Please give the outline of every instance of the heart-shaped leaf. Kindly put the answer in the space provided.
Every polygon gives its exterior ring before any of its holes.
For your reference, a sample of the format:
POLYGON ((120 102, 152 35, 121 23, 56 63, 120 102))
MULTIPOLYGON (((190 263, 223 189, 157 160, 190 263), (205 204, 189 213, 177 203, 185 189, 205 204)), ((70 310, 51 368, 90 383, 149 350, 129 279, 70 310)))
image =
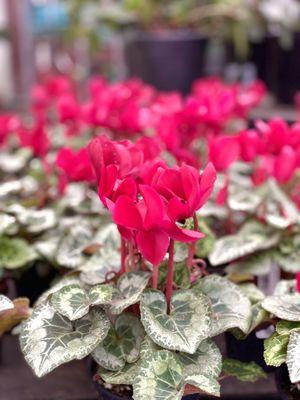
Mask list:
POLYGON ((66 286, 74 284, 81 284, 78 275, 74 274, 69 274, 64 276, 57 281, 47 290, 39 297, 35 304, 35 306, 37 306, 47 302, 50 296, 57 291, 66 286))
POLYGON ((252 283, 241 283, 243 284, 239 284, 238 286, 246 296, 247 296, 251 303, 252 304, 258 303, 258 302, 262 301, 265 297, 264 293, 254 284, 252 283))
POLYGON ((233 359, 227 358, 223 360, 223 370, 225 374, 229 376, 233 376, 242 381, 247 382, 254 382, 259 379, 267 377, 266 373, 262 370, 263 369, 254 362, 250 362, 248 363, 233 359))
POLYGON ((13 239, 8 237, 2 236, 0 239, 0 268, 3 267, 9 269, 14 269, 22 267, 29 263, 37 258, 37 254, 35 252, 28 244, 25 240, 17 238, 13 239))
POLYGON ((96 362, 105 369, 112 371, 118 371, 125 367, 125 363, 133 363, 139 358, 140 349, 145 333, 142 325, 139 319, 132 314, 126 313, 117 317, 114 326, 110 330, 107 336, 102 343, 99 344, 93 352, 92 355, 96 362))
POLYGON ((32 368, 38 377, 42 377, 60 365, 75 359, 81 359, 91 353, 95 348, 106 336, 109 330, 109 322, 104 312, 99 309, 94 309, 87 315, 79 320, 72 322, 65 317, 55 312, 54 308, 47 303, 36 308, 33 312, 32 316, 24 323, 20 338, 21 348, 26 360, 32 368))
POLYGON ((220 397, 220 385, 218 381, 212 377, 211 376, 207 376, 194 373, 196 374, 192 374, 185 377, 185 384, 188 384, 198 388, 202 391, 211 395, 218 397, 220 397))
POLYGON ((286 361, 287 348, 289 340, 289 334, 280 335, 275 331, 269 338, 264 341, 264 358, 267 365, 271 366, 278 367, 286 361))
POLYGON ((287 294, 292 294, 296 293, 296 280, 294 279, 290 280, 283 280, 279 281, 274 290, 274 296, 281 296, 287 294))
POLYGON ((272 296, 267 297, 262 303, 262 307, 269 312, 279 318, 284 320, 291 321, 300 321, 300 294, 297 293, 292 295, 272 296))
POLYGON ((117 283, 117 294, 113 299, 111 303, 110 311, 114 314, 120 314, 124 310, 131 305, 136 303, 140 300, 141 296, 147 285, 151 275, 147 272, 137 271, 133 271, 126 274, 122 275, 119 279, 117 283))
POLYGON ((269 273, 272 267, 274 260, 275 253, 270 250, 263 252, 259 252, 251 255, 244 260, 240 260, 233 263, 229 265, 226 269, 226 273, 235 273, 248 274, 258 276, 265 275, 269 273))
POLYGON ((47 209, 45 208, 41 210, 30 209, 22 208, 24 209, 16 214, 18 221, 26 228, 28 232, 33 233, 39 233, 54 227, 57 222, 57 218, 55 212, 51 209, 47 209))
POLYGON ((101 368, 99 369, 98 374, 105 382, 114 385, 132 385, 136 376, 137 376, 139 366, 137 362, 133 364, 126 364, 124 368, 118 371, 108 371, 101 368))
POLYGON ((183 368, 176 355, 169 351, 165 350, 162 350, 155 353, 151 353, 146 357, 141 360, 138 373, 135 378, 133 384, 133 400, 180 400, 182 397, 184 389, 183 368))
POLYGON ((79 319, 88 313, 91 305, 100 305, 109 303, 112 299, 115 291, 113 285, 98 285, 92 288, 87 292, 77 283, 76 283, 62 287, 52 295, 51 302, 56 311, 65 316, 72 321, 79 319))
POLYGON ((219 349, 213 341, 208 339, 201 342, 200 345, 194 354, 180 353, 178 355, 179 359, 184 367, 184 372, 185 376, 198 374, 203 375, 214 378, 219 376, 221 372, 222 368, 222 356, 219 349))
POLYGON ((0 235, 7 234, 16 233, 18 228, 17 226, 16 219, 15 217, 4 213, 0 213, 0 235))
POLYGON ((211 312, 210 302, 205 295, 195 293, 191 290, 182 290, 178 291, 172 296, 170 310, 170 315, 167 314, 167 305, 165 297, 161 292, 154 290, 148 290, 143 295, 141 302, 141 320, 147 333, 154 342, 166 349, 182 351, 192 354, 196 351, 200 343, 210 335, 211 321, 210 322, 211 312))
POLYGON ((290 336, 288 345, 287 350, 287 356, 286 361, 289 373, 289 376, 292 383, 296 383, 300 381, 300 332, 296 331, 293 331, 290 336))
POLYGON ((252 314, 251 313, 251 303, 247 297, 236 284, 229 281, 225 278, 215 275, 210 275, 200 280, 195 288, 196 293, 200 291, 210 298, 212 306, 212 325, 210 331, 210 337, 215 336, 231 328, 238 328, 245 333, 247 333, 250 327, 252 314))

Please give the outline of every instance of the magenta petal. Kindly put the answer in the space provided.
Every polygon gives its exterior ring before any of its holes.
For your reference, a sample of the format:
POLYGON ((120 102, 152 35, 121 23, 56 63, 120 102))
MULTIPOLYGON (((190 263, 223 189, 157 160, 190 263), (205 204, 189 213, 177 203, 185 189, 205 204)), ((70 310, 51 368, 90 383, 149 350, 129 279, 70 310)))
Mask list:
POLYGON ((196 231, 184 229, 180 229, 176 224, 169 221, 164 221, 164 228, 165 230, 169 235, 172 239, 182 242, 193 242, 198 240, 204 237, 205 236, 203 233, 196 231))
POLYGON ((154 265, 158 265, 163 259, 168 249, 170 240, 168 234, 160 230, 156 230, 144 231, 145 230, 138 232, 137 237, 137 245, 143 257, 154 265))
POLYGON ((145 185, 140 185, 140 190, 144 200, 147 209, 144 222, 145 229, 150 229, 155 227, 160 226, 163 219, 164 213, 164 206, 163 201, 159 194, 151 186, 145 185))
POLYGON ((189 206, 181 201, 176 197, 173 197, 169 202, 167 207, 168 215, 169 216, 171 220, 175 222, 180 220, 184 220, 187 218, 191 217, 190 212, 189 206))
POLYGON ((132 229, 140 229, 142 226, 142 219, 140 214, 136 206, 131 198, 127 196, 120 196, 117 200, 113 212, 113 218, 115 223, 124 227, 132 229))
POLYGON ((115 202, 121 195, 125 195, 133 199, 135 199, 137 195, 137 186, 133 178, 125 178, 119 185, 113 197, 115 202))

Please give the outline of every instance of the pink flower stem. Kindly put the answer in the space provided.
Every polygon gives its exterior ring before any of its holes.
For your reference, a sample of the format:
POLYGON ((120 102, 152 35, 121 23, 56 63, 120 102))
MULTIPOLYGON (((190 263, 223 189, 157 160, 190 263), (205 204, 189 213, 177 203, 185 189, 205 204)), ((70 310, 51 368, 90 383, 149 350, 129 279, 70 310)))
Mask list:
POLYGON ((126 260, 127 252, 126 241, 121 236, 121 265, 120 274, 123 275, 126 271, 126 260))
MULTIPOLYGON (((189 269, 190 271, 193 265, 193 260, 195 252, 196 244, 195 242, 189 245, 189 250, 188 254, 187 265, 189 269)), ((199 229, 198 219, 196 213, 194 213, 193 218, 194 226, 194 230, 196 231, 200 230, 199 229)))
POLYGON ((170 313, 170 307, 172 292, 173 287, 174 271, 174 240, 172 239, 170 240, 169 253, 168 270, 167 274, 166 287, 166 298, 168 310, 168 313, 170 313))
POLYGON ((157 289, 158 285, 159 271, 159 265, 153 265, 152 280, 152 287, 155 289, 157 289))

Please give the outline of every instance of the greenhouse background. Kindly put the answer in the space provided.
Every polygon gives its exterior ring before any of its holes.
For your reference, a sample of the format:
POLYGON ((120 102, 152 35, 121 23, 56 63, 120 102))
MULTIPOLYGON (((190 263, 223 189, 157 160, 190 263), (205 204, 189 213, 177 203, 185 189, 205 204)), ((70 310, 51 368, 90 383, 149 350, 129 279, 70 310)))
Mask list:
POLYGON ((0 0, 0 400, 207 400, 217 398, 228 400, 300 400, 300 0, 0 0))

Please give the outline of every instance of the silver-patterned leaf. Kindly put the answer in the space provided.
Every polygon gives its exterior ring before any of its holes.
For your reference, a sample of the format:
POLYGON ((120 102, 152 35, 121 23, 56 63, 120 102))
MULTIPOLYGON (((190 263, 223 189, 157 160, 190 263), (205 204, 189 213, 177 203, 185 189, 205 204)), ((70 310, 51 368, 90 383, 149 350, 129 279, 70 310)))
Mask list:
POLYGON ((280 335, 275 331, 269 338, 264 341, 264 358, 267 365, 271 366, 278 367, 283 364, 286 360, 287 348, 289 340, 289 334, 280 335))
POLYGON ((210 275, 200 280, 195 287, 197 294, 199 290, 210 298, 212 306, 212 326, 210 332, 210 337, 215 336, 231 328, 238 328, 245 333, 247 333, 250 327, 252 314, 251 313, 251 305, 250 301, 247 297, 237 285, 229 281, 225 278, 215 275, 210 275))
POLYGON ((240 380, 244 382, 254 382, 259 379, 268 377, 261 367, 254 362, 242 362, 238 360, 227 358, 223 360, 223 370, 225 374, 229 376, 233 376, 240 380))
POLYGON ((220 397, 220 385, 218 381, 214 378, 213 377, 195 373, 196 374, 191 374, 185 377, 185 383, 194 386, 198 388, 203 392, 207 393, 213 396, 220 397))
POLYGON ((249 299, 252 304, 258 303, 258 302, 262 301, 265 297, 264 293, 253 283, 241 283, 243 284, 239 284, 238 286, 242 291, 249 299))
POLYGON ((110 330, 107 336, 102 343, 99 344, 93 352, 92 355, 96 362, 105 369, 112 371, 117 371, 123 369, 126 363, 134 363, 139 357, 141 344, 144 338, 145 334, 143 327, 139 319, 132 314, 126 313, 117 317, 114 326, 110 330))
POLYGON ((27 162, 30 158, 32 154, 31 150, 27 148, 23 148, 13 153, 9 152, 9 153, 5 152, 1 152, 0 157, 0 170, 1 170, 7 173, 16 173, 20 171, 25 167, 27 162))
POLYGON ((289 373, 289 376, 292 383, 296 383, 300 381, 300 332, 294 331, 293 331, 290 336, 290 337, 287 350, 287 358, 286 360, 289 373))
POLYGON ((208 339, 201 342, 198 348, 194 354, 178 353, 179 360, 180 360, 184 367, 184 375, 186 376, 196 374, 204 375, 210 377, 214 378, 219 376, 221 372, 222 368, 222 356, 219 349, 215 343, 212 340, 208 339))
POLYGON ((171 350, 177 350, 192 354, 196 351, 200 343, 210 335, 211 321, 210 322, 211 312, 210 301, 206 296, 196 293, 191 290, 182 290, 178 291, 172 296, 170 308, 170 314, 167 314, 167 305, 165 297, 162 293, 156 290, 149 290, 144 293, 140 303, 141 311, 141 320, 147 333, 153 341, 162 347, 171 350))
POLYGON ((5 296, 4 295, 0 294, 0 313, 4 311, 9 310, 14 308, 14 304, 10 299, 5 296))
POLYGON ((35 306, 41 305, 42 304, 48 301, 49 297, 54 293, 66 286, 74 284, 80 284, 80 281, 78 275, 72 274, 68 274, 70 275, 66 275, 61 278, 56 282, 38 298, 35 304, 35 306))
POLYGON ((241 191, 239 186, 238 190, 234 191, 235 192, 230 191, 230 194, 228 198, 228 204, 231 209, 235 211, 240 211, 250 213, 254 213, 258 207, 262 200, 262 196, 256 191, 242 190, 241 191))
POLYGON ((0 184, 0 199, 2 196, 2 198, 13 195, 18 194, 22 189, 22 182, 19 180, 12 180, 10 181, 4 182, 0 184))
POLYGON ((19 268, 24 266, 37 258, 37 254, 29 245, 25 240, 17 238, 11 238, 3 236, 0 239, 0 268, 13 269, 19 268))
POLYGON ((183 372, 182 366, 175 354, 166 350, 161 350, 142 359, 138 373, 135 378, 133 384, 133 400, 180 400, 182 397, 184 389, 183 372))
POLYGON ((279 281, 275 288, 274 292, 274 296, 279 296, 287 294, 294 294, 296 291, 296 280, 294 279, 290 280, 283 280, 279 281))
POLYGON ((300 321, 300 294, 296 293, 297 294, 289 295, 290 294, 279 296, 270 296, 265 299, 262 303, 262 307, 269 312, 279 318, 289 321, 300 321))
POLYGON ((281 320, 276 325, 276 332, 280 335, 290 334, 291 331, 296 330, 300 330, 300 322, 287 321, 281 320))
POLYGON ((93 237, 92 227, 84 220, 80 221, 76 225, 72 226, 68 234, 64 237, 59 246, 57 253, 57 260, 58 264, 68 268, 75 268, 81 266, 86 261, 86 257, 82 253, 85 248, 89 245, 93 237))
POLYGON ((276 260, 280 266, 285 272, 292 273, 296 273, 300 272, 300 253, 299 249, 295 250, 289 254, 286 254, 276 253, 276 260))
POLYGON ((0 235, 7 234, 12 234, 16 233, 18 228, 17 226, 16 219, 15 217, 4 213, 0 213, 0 235))
POLYGON ((96 285, 91 288, 88 293, 88 297, 90 305, 105 305, 110 303, 114 296, 116 292, 116 290, 114 286, 109 284, 103 284, 101 285, 96 285))
POLYGON ((151 275, 147 272, 137 271, 133 271, 123 275, 118 279, 117 286, 118 293, 113 299, 111 303, 110 311, 114 314, 120 314, 124 310, 131 305, 136 303, 140 300, 141 296, 147 285, 151 275))
POLYGON ((243 260, 237 261, 231 264, 226 269, 226 273, 235 273, 248 274, 256 276, 260 276, 268 274, 271 270, 274 258, 274 253, 271 251, 264 251, 266 252, 261 252, 250 255, 247 259, 243 260))
POLYGON ((108 371, 100 368, 99 372, 98 373, 101 378, 107 383, 114 385, 132 385, 136 376, 137 376, 139 365, 138 367, 138 363, 133 363, 135 364, 126 364, 124 368, 118 371, 108 371))
POLYGON ((79 320, 72 322, 65 317, 55 312, 54 308, 48 304, 44 304, 35 309, 29 319, 24 322, 20 338, 21 348, 26 360, 34 371, 38 377, 42 377, 60 365, 75 359, 81 359, 91 353, 94 349, 107 335, 109 328, 109 322, 105 314, 102 310, 93 310, 86 316, 79 320))
POLYGON ((26 228, 28 232, 33 233, 39 233, 47 230, 52 228, 56 225, 57 221, 57 217, 55 213, 52 209, 47 209, 45 208, 41 210, 29 209, 23 208, 23 210, 17 213, 16 216, 19 222, 26 228))
POLYGON ((93 240, 101 245, 100 249, 94 254, 90 258, 87 262, 80 266, 81 278, 84 282, 91 285, 103 283, 105 282, 108 275, 116 273, 120 270, 120 235, 115 224, 108 224, 99 229, 93 240))
POLYGON ((51 298, 51 303, 55 310, 72 321, 79 319, 88 313, 90 304, 89 299, 86 293, 79 284, 72 284, 62 288, 54 293, 51 298))

